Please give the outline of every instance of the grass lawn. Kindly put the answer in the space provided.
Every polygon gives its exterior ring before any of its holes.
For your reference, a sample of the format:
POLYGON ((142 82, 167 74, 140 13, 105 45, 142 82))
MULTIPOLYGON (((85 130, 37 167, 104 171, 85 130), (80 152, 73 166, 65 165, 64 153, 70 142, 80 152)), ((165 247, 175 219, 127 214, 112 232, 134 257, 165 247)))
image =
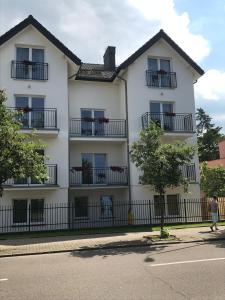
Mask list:
MULTIPOLYGON (((161 230, 159 226, 151 226, 153 227, 145 226, 125 226, 123 227, 118 227, 102 228, 90 229, 68 230, 58 231, 36 232, 13 233, 9 234, 0 234, 0 240, 12 239, 25 238, 38 238, 46 237, 69 236, 87 235, 98 234, 112 234, 121 233, 138 232, 157 231, 161 230)), ((197 223, 169 225, 164 227, 170 230, 175 229, 195 228, 198 227, 209 227, 211 223, 212 222, 206 222, 202 223, 197 223)), ((219 227, 221 225, 225 226, 225 221, 223 222, 218 222, 219 227)))

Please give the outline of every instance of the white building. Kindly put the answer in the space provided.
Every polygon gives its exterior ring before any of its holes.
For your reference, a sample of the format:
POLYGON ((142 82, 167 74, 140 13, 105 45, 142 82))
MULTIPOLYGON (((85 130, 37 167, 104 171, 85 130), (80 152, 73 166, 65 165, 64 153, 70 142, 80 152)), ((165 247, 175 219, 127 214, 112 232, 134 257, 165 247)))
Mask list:
MULTIPOLYGON (((9 107, 23 107, 27 111, 23 118, 23 131, 27 132, 35 128, 38 136, 48 145, 44 153, 51 158, 48 163, 49 180, 43 184, 36 184, 31 178, 23 180, 10 180, 6 182, 4 194, 0 201, 0 205, 11 205, 16 208, 26 209, 29 205, 33 208, 56 203, 61 203, 66 206, 71 202, 75 211, 71 213, 73 222, 82 217, 91 219, 91 214, 88 206, 94 203, 102 208, 95 213, 98 217, 120 216, 128 213, 116 208, 120 204, 142 200, 157 200, 154 191, 138 184, 139 173, 128 157, 129 145, 138 138, 139 131, 153 119, 160 123, 165 132, 162 142, 171 142, 181 140, 196 144, 195 123, 195 105, 193 85, 204 72, 163 30, 159 32, 119 66, 115 68, 115 47, 108 47, 104 55, 104 64, 96 64, 84 63, 35 19, 30 16, 0 37, 0 88, 6 90, 9 107)), ((184 194, 182 189, 168 190, 165 196, 166 204, 166 214, 170 213, 170 201, 176 201, 179 197, 192 198, 200 198, 198 158, 196 154, 192 166, 183 169, 191 182, 188 194, 184 194)), ((12 217, 14 223, 27 222, 28 215, 12 217)), ((68 213, 64 217, 66 228, 68 213)))

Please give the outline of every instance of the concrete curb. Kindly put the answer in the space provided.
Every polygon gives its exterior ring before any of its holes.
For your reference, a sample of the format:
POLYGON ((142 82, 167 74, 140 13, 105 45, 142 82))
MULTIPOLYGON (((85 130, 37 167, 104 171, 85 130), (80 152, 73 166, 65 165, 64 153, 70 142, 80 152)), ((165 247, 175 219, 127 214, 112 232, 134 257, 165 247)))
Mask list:
POLYGON ((47 251, 35 252, 9 254, 1 255, 0 253, 0 259, 3 258, 17 257, 28 256, 40 255, 49 254, 63 253, 74 252, 93 251, 100 250, 121 249, 125 248, 129 248, 136 247, 134 248, 140 247, 144 247, 154 245, 177 244, 199 243, 203 243, 209 241, 216 241, 225 240, 225 236, 224 238, 217 237, 219 238, 197 239, 190 240, 184 241, 186 240, 174 241, 160 241, 155 242, 151 241, 144 243, 128 244, 112 246, 102 246, 90 247, 74 249, 54 250, 47 251))

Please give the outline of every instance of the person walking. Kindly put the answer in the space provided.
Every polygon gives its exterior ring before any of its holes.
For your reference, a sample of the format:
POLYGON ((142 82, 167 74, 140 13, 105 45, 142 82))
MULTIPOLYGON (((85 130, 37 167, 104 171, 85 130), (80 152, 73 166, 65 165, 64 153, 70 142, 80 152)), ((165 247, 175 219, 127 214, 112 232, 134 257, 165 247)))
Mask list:
POLYGON ((215 230, 219 230, 217 226, 218 218, 218 211, 219 209, 218 204, 218 200, 217 196, 213 196, 213 197, 209 204, 209 211, 211 215, 212 221, 212 225, 210 227, 211 231, 214 231, 213 227, 215 226, 215 230))

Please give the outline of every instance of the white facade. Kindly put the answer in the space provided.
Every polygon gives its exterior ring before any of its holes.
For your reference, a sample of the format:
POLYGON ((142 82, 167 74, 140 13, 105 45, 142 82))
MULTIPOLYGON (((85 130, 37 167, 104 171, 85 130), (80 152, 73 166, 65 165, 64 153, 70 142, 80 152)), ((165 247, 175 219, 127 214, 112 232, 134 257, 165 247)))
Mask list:
MULTIPOLYGON (((14 201, 26 198, 29 204, 31 199, 43 199, 46 204, 62 203, 67 204, 86 197, 87 201, 97 203, 111 197, 113 203, 126 203, 139 200, 153 200, 155 192, 148 187, 144 187, 138 184, 139 172, 131 162, 128 167, 128 146, 138 139, 138 134, 142 128, 142 115, 150 111, 150 102, 159 103, 170 103, 173 108, 173 114, 191 115, 193 119, 193 130, 173 130, 165 133, 162 142, 172 143, 176 140, 181 140, 196 144, 195 123, 195 107, 193 83, 200 75, 188 61, 162 38, 158 40, 118 73, 112 71, 112 79, 106 80, 104 71, 98 70, 98 66, 93 65, 92 69, 82 75, 82 65, 71 60, 69 55, 44 35, 32 23, 0 45, 0 89, 5 89, 8 99, 7 106, 16 107, 16 97, 28 97, 29 106, 33 98, 44 98, 44 109, 56 109, 56 119, 54 119, 54 128, 38 128, 37 134, 47 146, 45 153, 49 158, 48 164, 57 165, 57 175, 54 184, 33 184, 29 186, 21 184, 6 185, 3 197, 0 200, 0 205, 14 205, 14 201), (18 48, 29 48, 29 61, 33 60, 31 55, 32 49, 44 49, 44 63, 48 63, 48 78, 44 80, 34 80, 25 78, 12 78, 11 67, 16 72, 20 72, 10 63, 17 60, 16 50, 18 48), (177 86, 172 89, 171 86, 153 87, 146 84, 145 72, 148 68, 148 58, 170 60, 170 72, 175 72, 176 76, 177 86), (94 173, 85 178, 84 161, 87 157, 94 173), (92 75, 95 73, 102 76, 93 79, 92 75), (128 121, 128 134, 126 131, 128 121), (127 84, 127 96, 125 89, 127 84), (100 121, 96 122, 97 117, 100 121)), ((189 193, 185 195, 181 189, 167 191, 167 195, 178 195, 185 198, 200 198, 199 183, 198 160, 197 154, 193 161, 196 173, 196 180, 190 184, 189 193)), ((48 113, 45 114, 43 124, 47 123, 48 113)), ((26 133, 31 128, 23 128, 26 133)), ((32 124, 32 110, 30 116, 32 124)), ((21 63, 26 65, 26 60, 21 63)))

